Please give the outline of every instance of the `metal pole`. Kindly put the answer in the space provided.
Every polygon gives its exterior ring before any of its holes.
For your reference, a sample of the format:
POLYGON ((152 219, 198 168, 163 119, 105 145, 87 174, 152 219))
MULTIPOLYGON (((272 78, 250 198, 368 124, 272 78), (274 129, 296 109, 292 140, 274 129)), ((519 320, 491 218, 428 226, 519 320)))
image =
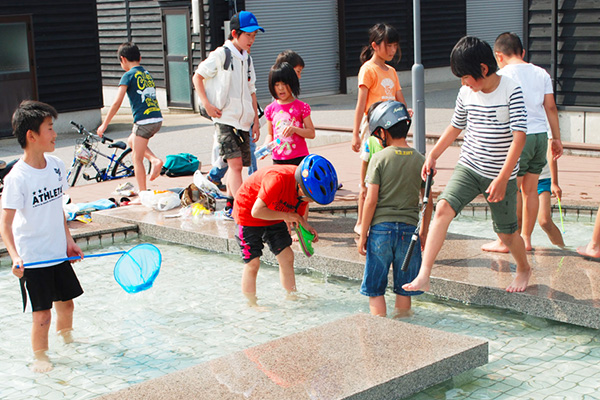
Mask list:
POLYGON ((413 144, 416 150, 423 154, 426 152, 425 129, 425 109, 424 86, 424 68, 421 62, 421 28, 420 5, 420 0, 413 0, 414 40, 414 63, 411 70, 412 74, 412 105, 414 114, 413 117, 413 144))

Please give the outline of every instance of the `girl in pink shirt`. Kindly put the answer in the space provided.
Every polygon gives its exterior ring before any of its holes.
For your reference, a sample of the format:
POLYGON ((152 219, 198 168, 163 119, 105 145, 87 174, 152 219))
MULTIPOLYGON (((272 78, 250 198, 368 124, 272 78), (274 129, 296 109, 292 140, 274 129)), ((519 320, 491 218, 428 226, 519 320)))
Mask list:
POLYGON ((288 164, 299 165, 302 159, 309 154, 305 139, 311 139, 315 137, 315 129, 310 116, 311 110, 309 105, 297 99, 300 92, 299 81, 296 73, 290 63, 282 63, 271 68, 269 75, 269 86, 270 92, 275 99, 272 103, 265 108, 265 115, 267 122, 268 133, 265 143, 280 139, 280 144, 273 149, 272 156, 274 164, 288 164))

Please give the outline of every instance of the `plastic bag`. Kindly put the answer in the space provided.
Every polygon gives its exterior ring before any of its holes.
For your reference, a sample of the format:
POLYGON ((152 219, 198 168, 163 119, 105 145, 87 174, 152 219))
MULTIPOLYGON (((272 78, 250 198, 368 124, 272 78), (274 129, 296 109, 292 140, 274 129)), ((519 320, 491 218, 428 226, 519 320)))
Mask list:
POLYGON ((194 174, 193 179, 193 183, 199 188, 203 190, 208 193, 218 197, 222 196, 220 190, 215 184, 211 182, 198 170, 194 174))
POLYGON ((139 193, 140 200, 142 204, 147 207, 152 208, 159 211, 164 211, 172 209, 180 206, 181 202, 178 194, 174 192, 168 191, 158 191, 146 190, 139 193))

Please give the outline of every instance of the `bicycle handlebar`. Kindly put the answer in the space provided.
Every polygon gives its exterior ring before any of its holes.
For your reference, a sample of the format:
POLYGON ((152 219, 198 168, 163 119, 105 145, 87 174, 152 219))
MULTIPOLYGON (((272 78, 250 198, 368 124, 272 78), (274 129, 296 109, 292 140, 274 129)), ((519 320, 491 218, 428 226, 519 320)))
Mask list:
POLYGON ((80 134, 86 133, 86 134, 99 140, 104 144, 107 141, 112 143, 114 140, 106 136, 104 136, 100 137, 100 136, 90 132, 82 125, 75 122, 71 120, 70 123, 77 128, 80 134))

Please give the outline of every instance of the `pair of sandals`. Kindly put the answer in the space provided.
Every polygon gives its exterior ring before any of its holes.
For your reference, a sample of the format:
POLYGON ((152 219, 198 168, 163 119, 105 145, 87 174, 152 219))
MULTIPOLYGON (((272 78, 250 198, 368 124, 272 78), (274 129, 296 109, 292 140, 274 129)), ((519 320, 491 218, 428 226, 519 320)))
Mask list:
POLYGON ((117 203, 116 199, 111 197, 108 200, 114 203, 116 207, 125 206, 130 204, 131 200, 127 197, 121 197, 121 198, 117 203))

